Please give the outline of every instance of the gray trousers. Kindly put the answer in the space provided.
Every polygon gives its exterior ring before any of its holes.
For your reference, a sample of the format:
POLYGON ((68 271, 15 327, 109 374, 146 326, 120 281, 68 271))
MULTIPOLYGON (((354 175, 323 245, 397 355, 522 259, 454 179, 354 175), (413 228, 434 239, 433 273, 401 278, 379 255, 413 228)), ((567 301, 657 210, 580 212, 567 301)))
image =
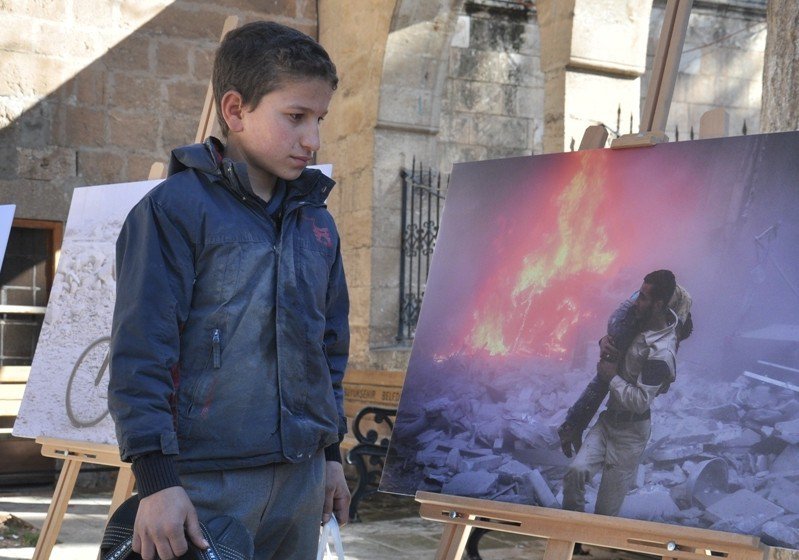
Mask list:
POLYGON ((589 431, 578 453, 569 468, 564 478, 563 497, 563 509, 575 511, 585 511, 585 486, 601 468, 602 476, 593 513, 618 516, 626 494, 630 489, 651 433, 651 423, 649 419, 631 422, 616 422, 608 420, 606 414, 602 411, 596 423, 589 431))
POLYGON ((201 520, 209 519, 221 515, 228 515, 241 521, 253 537, 255 546, 254 560, 316 560, 325 489, 325 455, 321 450, 310 460, 298 464, 282 463, 272 464, 261 467, 189 474, 181 474, 181 481, 194 505, 201 520))

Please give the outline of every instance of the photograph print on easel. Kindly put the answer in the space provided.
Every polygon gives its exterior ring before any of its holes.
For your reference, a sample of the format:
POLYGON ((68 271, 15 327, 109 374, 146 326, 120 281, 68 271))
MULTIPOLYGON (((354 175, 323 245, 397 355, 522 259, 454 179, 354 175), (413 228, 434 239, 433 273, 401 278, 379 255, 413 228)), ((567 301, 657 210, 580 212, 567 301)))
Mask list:
POLYGON ((409 494, 420 490, 556 508, 573 509, 760 536, 766 544, 799 548, 799 181, 799 132, 665 144, 629 150, 600 150, 457 164, 452 175, 381 486, 382 491, 409 494), (622 413, 613 400, 626 390, 620 383, 582 426, 564 440, 564 426, 601 364, 599 340, 609 332, 609 318, 623 305, 635 307, 648 272, 670 269, 686 297, 673 302, 675 331, 683 327, 689 310, 693 329, 669 350, 645 346, 645 353, 672 352, 674 371, 644 372, 641 358, 628 392, 646 393, 642 375, 656 386, 648 401, 622 413), (577 452, 581 444, 600 447, 604 462, 586 466, 587 451, 577 452), (636 425, 641 433, 625 441, 636 425), (625 464, 618 473, 613 461, 625 464))

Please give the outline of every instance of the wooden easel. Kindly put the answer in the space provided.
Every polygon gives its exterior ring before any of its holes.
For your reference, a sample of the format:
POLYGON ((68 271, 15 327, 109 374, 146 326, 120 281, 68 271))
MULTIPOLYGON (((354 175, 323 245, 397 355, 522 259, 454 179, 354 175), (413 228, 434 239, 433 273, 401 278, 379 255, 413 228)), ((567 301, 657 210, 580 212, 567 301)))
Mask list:
POLYGON ((544 560, 570 560, 575 542, 660 556, 664 559, 706 560, 710 555, 732 560, 764 560, 769 549, 761 544, 759 538, 689 527, 679 527, 665 524, 531 506, 527 506, 424 492, 418 492, 415 499, 421 504, 420 513, 422 518, 446 523, 436 560, 457 560, 461 558, 471 529, 476 527, 544 538, 548 540, 544 560))
MULTIPOLYGON (((109 510, 109 517, 123 501, 132 494, 135 483, 130 464, 122 461, 117 446, 46 437, 39 437, 34 440, 42 446, 41 452, 44 456, 56 458, 64 461, 56 486, 33 556, 33 560, 44 560, 49 559, 61 528, 66 511, 74 489, 81 466, 86 463, 120 468, 118 474, 109 510)), ((200 141, 214 132, 216 125, 212 84, 209 84, 195 140, 200 141)), ((148 179, 159 179, 165 176, 165 165, 159 162, 151 166, 148 179)), ((235 16, 229 16, 225 21, 221 37, 225 36, 230 30, 238 26, 239 18, 235 16)))
MULTIPOLYGON (((709 556, 718 556, 733 560, 762 560, 778 550, 761 544, 759 538, 716 531, 620 518, 425 492, 416 493, 422 518, 444 523, 445 527, 435 560, 460 560, 472 529, 481 528, 548 539, 544 560, 571 560, 575 542, 660 556, 664 559, 705 559, 709 556)), ((611 143, 612 149, 653 146, 668 141, 665 129, 693 0, 668 0, 639 132, 620 137, 611 143)), ((727 113, 717 108, 703 115, 700 124, 700 138, 727 136, 728 121, 727 113)), ((608 135, 605 126, 595 125, 587 128, 580 145, 580 150, 604 148, 608 135)))

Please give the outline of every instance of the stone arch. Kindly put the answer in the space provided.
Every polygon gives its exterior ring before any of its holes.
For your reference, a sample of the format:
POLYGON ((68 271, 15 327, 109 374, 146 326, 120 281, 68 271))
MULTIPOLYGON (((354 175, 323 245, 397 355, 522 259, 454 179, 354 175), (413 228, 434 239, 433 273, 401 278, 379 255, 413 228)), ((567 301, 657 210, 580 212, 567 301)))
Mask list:
POLYGON ((320 3, 320 39, 340 68, 341 84, 330 109, 335 118, 324 128, 325 139, 318 160, 337 162, 334 175, 341 187, 333 191, 329 203, 336 216, 343 238, 351 300, 351 364, 355 367, 376 367, 384 369, 405 369, 407 350, 392 348, 397 329, 400 190, 400 168, 409 165, 414 154, 434 155, 440 107, 446 73, 446 51, 462 0, 431 2, 427 0, 363 0, 349 10, 337 10, 329 3, 320 3), (351 15, 354 10, 358 12, 357 25, 351 15))

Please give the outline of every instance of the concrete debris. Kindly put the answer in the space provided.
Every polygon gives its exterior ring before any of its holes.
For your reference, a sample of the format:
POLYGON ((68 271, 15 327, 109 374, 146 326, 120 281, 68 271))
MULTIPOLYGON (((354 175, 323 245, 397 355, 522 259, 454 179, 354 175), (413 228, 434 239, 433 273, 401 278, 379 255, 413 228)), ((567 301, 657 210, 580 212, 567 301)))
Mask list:
POLYGON ((714 439, 713 443, 717 445, 722 445, 726 447, 750 447, 761 440, 761 436, 752 430, 733 426, 726 426, 723 430, 717 433, 714 439))
POLYGON ((530 472, 531 468, 527 465, 513 459, 510 459, 499 467, 496 471, 503 477, 518 481, 523 479, 524 475, 530 472))
POLYGON ((799 530, 776 521, 771 521, 765 523, 762 527, 762 531, 763 535, 761 539, 764 543, 773 546, 788 548, 795 546, 795 543, 799 542, 799 530))
POLYGON ((538 504, 548 507, 559 507, 557 500, 539 470, 536 469, 531 471, 524 476, 524 482, 532 489, 538 504))
POLYGON ((770 409, 751 409, 746 412, 742 418, 743 423, 752 423, 772 426, 785 418, 782 411, 770 409))
POLYGON ((787 443, 792 444, 799 444, 799 418, 775 424, 775 435, 787 443))
MULTIPOLYGON (((657 397, 652 410, 652 434, 636 477, 635 486, 626 497, 621 516, 755 535, 799 549, 799 400, 794 392, 744 376, 724 383, 684 370, 667 394, 657 397), (690 382, 690 390, 680 384, 690 382)), ((571 461, 562 453, 556 430, 591 376, 582 371, 560 372, 537 371, 527 363, 501 371, 481 370, 481 362, 464 360, 455 364, 468 375, 469 383, 447 388, 447 396, 418 404, 404 413, 413 425, 414 436, 403 443, 421 475, 423 489, 514 503, 561 507, 563 477, 571 461)), ((586 511, 592 512, 600 479, 599 474, 586 484, 586 511)), ((429 379, 446 379, 447 365, 429 379)), ((406 433, 398 423, 394 436, 406 433)))
POLYGON ((799 485, 787 480, 776 480, 768 491, 767 498, 771 501, 793 514, 799 514, 799 485))
MULTIPOLYGON (((645 478, 645 483, 656 484, 664 484, 671 487, 684 483, 687 479, 687 475, 680 466, 674 465, 671 471, 659 470, 648 472, 645 478)), ((641 483, 639 487, 644 486, 641 483)))
POLYGON ((442 493, 470 497, 486 496, 495 492, 498 479, 498 475, 487 472, 464 472, 455 475, 447 482, 443 486, 442 493))
POLYGON ((650 455, 651 459, 657 462, 664 462, 677 461, 699 456, 703 453, 704 449, 703 445, 699 444, 695 444, 691 445, 687 445, 662 447, 653 451, 650 455))
POLYGON ((740 408, 732 404, 722 404, 722 405, 704 408, 696 407, 686 411, 690 416, 713 419, 724 422, 735 422, 739 421, 740 408))
POLYGON ((462 470, 471 472, 480 471, 494 471, 502 465, 504 461, 503 456, 493 455, 485 455, 485 456, 468 459, 462 459, 461 464, 462 470))
POLYGON ((620 513, 622 517, 642 520, 659 521, 667 521, 675 518, 680 512, 679 508, 672 498, 668 489, 658 485, 646 487, 626 497, 622 506, 620 513))
POLYGON ((799 466, 799 445, 789 445, 782 451, 772 464, 770 469, 772 473, 789 472, 796 470, 799 466))
POLYGON ((720 520, 725 519, 753 519, 761 524, 774 518, 784 513, 783 508, 746 489, 742 489, 730 495, 726 496, 707 508, 707 512, 720 520))

